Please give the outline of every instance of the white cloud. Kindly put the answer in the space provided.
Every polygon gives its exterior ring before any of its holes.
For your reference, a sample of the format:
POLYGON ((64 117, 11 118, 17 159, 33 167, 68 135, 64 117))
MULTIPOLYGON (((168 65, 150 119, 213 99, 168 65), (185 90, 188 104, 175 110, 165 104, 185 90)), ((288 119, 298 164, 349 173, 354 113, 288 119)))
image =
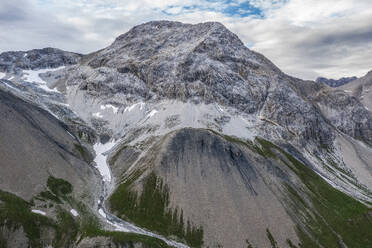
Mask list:
POLYGON ((317 76, 337 77, 354 75, 361 76, 372 68, 372 62, 370 56, 372 49, 372 2, 368 0, 250 0, 251 6, 261 9, 263 18, 255 16, 239 17, 239 13, 246 13, 243 9, 237 10, 236 16, 224 12, 229 7, 237 6, 248 1, 242 0, 225 1, 191 0, 125 0, 22 0, 12 1, 0 0, 0 51, 11 50, 24 50, 49 46, 85 53, 100 49, 110 44, 118 35, 127 31, 135 25, 152 20, 168 19, 191 23, 210 21, 217 21, 221 22, 234 32, 247 44, 253 49, 264 54, 286 73, 308 79, 313 79, 317 76))

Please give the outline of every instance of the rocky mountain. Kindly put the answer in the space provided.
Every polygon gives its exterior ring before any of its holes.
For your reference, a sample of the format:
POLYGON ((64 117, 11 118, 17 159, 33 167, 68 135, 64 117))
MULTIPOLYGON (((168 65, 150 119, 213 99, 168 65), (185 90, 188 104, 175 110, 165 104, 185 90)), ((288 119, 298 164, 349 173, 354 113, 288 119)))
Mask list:
POLYGON ((356 82, 351 85, 346 85, 340 88, 340 90, 342 90, 349 95, 350 95, 358 99, 367 110, 371 110, 372 108, 372 96, 371 92, 372 86, 372 71, 369 71, 366 75, 362 77, 357 80, 354 81, 356 82))
POLYGON ((15 73, 19 71, 28 69, 35 70, 45 68, 55 68, 64 65, 69 65, 76 64, 80 59, 82 55, 74 53, 63 51, 59 49, 53 48, 46 48, 42 49, 36 49, 25 52, 23 51, 17 51, 5 52, 0 55, 0 70, 4 72, 15 73))
POLYGON ((371 206, 372 198, 372 114, 358 92, 367 92, 365 80, 354 90, 333 89, 320 82, 304 81, 285 74, 265 57, 245 47, 238 37, 219 23, 184 24, 179 22, 157 21, 138 25, 119 37, 108 47, 90 54, 82 55, 52 49, 0 54, 0 106, 2 118, 0 152, 5 159, 0 162, 6 173, 0 175, 1 196, 0 203, 7 210, 0 212, 0 240, 9 247, 23 247, 26 243, 34 247, 42 247, 46 239, 54 247, 92 247, 96 246, 129 247, 365 247, 371 246, 372 218, 371 206), (28 222, 17 219, 11 210, 16 200, 23 203, 28 222), (64 234, 65 226, 75 226, 72 232, 64 234))
POLYGON ((330 79, 323 77, 318 77, 316 80, 316 82, 323 83, 331 87, 338 87, 349 83, 357 79, 358 78, 354 76, 352 77, 343 77, 339 79, 330 79))

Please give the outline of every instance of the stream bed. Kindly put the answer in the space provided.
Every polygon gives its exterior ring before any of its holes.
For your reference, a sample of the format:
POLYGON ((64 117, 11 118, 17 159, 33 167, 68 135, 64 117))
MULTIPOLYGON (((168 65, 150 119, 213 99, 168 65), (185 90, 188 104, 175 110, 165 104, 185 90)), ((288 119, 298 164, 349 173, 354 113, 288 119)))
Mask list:
POLYGON ((119 142, 116 141, 110 141, 104 144, 100 143, 96 143, 93 147, 96 154, 94 161, 102 179, 102 188, 98 203, 97 212, 107 223, 113 227, 115 231, 130 232, 140 234, 157 238, 162 240, 171 246, 179 248, 188 248, 188 246, 184 244, 171 240, 167 239, 162 236, 145 230, 121 219, 112 214, 106 209, 105 204, 106 199, 110 195, 114 188, 114 179, 112 175, 110 167, 107 162, 107 157, 110 152, 114 146, 119 142))

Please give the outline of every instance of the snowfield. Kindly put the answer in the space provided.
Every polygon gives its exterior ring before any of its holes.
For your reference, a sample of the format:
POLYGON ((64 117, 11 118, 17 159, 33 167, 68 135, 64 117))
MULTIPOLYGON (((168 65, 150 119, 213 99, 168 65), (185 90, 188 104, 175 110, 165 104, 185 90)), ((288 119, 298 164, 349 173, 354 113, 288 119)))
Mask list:
POLYGON ((24 79, 25 81, 34 83, 40 88, 48 92, 60 92, 56 89, 53 89, 49 88, 46 81, 45 81, 39 76, 40 74, 55 71, 60 70, 65 68, 65 66, 61 66, 63 67, 60 67, 52 69, 51 68, 36 70, 23 70, 24 75, 24 79))
POLYGON ((100 143, 95 144, 93 147, 96 153, 96 157, 95 157, 94 161, 96 164, 96 166, 105 182, 111 182, 111 172, 106 160, 107 160, 108 151, 109 151, 114 147, 116 143, 114 142, 108 142, 104 144, 100 143))

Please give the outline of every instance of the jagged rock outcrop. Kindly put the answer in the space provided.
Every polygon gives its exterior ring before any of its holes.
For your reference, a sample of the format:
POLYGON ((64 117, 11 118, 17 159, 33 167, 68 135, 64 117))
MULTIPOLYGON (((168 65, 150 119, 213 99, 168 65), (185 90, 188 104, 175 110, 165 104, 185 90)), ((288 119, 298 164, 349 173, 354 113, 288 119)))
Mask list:
POLYGON ((361 103, 356 97, 351 96, 343 91, 320 91, 314 100, 319 107, 323 114, 330 122, 333 125, 339 130, 359 140, 361 140, 367 143, 372 144, 372 117, 370 113, 361 103))
POLYGON ((372 71, 369 71, 366 75, 354 81, 353 84, 347 85, 340 87, 340 90, 342 90, 346 93, 355 97, 359 100, 368 111, 371 111, 372 109, 372 71))

